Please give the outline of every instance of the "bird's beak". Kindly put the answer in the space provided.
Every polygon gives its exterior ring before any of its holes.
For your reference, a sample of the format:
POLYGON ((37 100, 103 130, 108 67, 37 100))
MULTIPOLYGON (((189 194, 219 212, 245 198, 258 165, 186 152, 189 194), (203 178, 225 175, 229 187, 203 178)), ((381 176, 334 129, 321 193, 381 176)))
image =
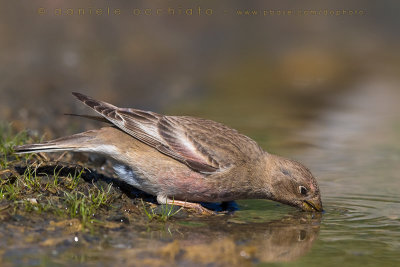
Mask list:
POLYGON ((323 210, 322 203, 319 197, 312 199, 304 200, 302 204, 302 209, 305 211, 315 211, 322 212, 323 210))

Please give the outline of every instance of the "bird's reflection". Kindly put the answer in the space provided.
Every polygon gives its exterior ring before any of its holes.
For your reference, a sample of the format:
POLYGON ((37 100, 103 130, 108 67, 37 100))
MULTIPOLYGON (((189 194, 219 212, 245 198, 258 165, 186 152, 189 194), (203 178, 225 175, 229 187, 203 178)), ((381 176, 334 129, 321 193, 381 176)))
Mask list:
POLYGON ((122 253, 121 257, 128 261, 134 261, 137 265, 139 259, 146 259, 146 264, 151 266, 166 265, 199 265, 224 266, 228 265, 237 266, 244 266, 264 262, 286 262, 298 259, 310 250, 319 233, 321 215, 301 212, 297 212, 283 218, 260 223, 248 223, 235 220, 235 216, 217 217, 194 222, 190 222, 186 225, 171 223, 167 228, 167 235, 164 230, 159 232, 160 236, 154 235, 155 231, 151 231, 151 238, 145 241, 147 248, 133 249, 127 250, 122 253), (165 239, 170 239, 166 243, 165 239), (151 258, 150 262, 147 257, 151 258))

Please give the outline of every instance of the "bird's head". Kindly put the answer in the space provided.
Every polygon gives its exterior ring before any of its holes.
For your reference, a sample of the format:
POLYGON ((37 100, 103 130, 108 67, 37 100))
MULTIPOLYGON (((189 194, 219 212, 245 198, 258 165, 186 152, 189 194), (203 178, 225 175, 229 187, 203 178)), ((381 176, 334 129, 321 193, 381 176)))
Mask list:
POLYGON ((269 154, 267 157, 267 171, 269 172, 270 182, 270 191, 272 199, 279 202, 300 208, 305 211, 323 211, 319 187, 315 178, 309 170, 308 168, 295 161, 269 154))

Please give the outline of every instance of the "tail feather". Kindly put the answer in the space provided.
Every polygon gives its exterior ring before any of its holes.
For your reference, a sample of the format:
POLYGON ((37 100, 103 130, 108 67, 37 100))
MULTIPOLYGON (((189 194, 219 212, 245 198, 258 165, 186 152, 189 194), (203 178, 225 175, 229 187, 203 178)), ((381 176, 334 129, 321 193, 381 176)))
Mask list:
POLYGON ((14 150, 16 154, 36 153, 41 152, 53 152, 62 151, 71 150, 74 148, 66 147, 58 147, 57 145, 53 144, 48 144, 42 143, 44 144, 39 144, 23 145, 15 147, 14 150))
POLYGON ((47 152, 70 151, 83 151, 87 148, 89 143, 88 141, 96 137, 90 134, 91 131, 86 132, 69 136, 41 143, 34 144, 30 144, 22 145, 14 147, 15 153, 20 154, 30 153, 47 152))

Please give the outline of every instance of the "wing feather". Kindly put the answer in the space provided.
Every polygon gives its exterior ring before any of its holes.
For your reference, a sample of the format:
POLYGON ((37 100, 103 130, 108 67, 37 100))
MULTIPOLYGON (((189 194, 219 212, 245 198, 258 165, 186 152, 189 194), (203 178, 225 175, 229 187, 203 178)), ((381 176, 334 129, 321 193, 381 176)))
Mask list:
POLYGON ((228 127, 216 122, 193 117, 177 116, 166 116, 151 112, 129 108, 119 108, 105 102, 99 101, 78 93, 73 93, 78 99, 96 111, 113 124, 133 137, 154 148, 162 153, 175 159, 185 164, 194 170, 203 173, 212 173, 241 163, 240 161, 252 160, 259 157, 263 151, 254 141, 247 137, 228 127), (239 153, 240 157, 236 157, 239 153))

